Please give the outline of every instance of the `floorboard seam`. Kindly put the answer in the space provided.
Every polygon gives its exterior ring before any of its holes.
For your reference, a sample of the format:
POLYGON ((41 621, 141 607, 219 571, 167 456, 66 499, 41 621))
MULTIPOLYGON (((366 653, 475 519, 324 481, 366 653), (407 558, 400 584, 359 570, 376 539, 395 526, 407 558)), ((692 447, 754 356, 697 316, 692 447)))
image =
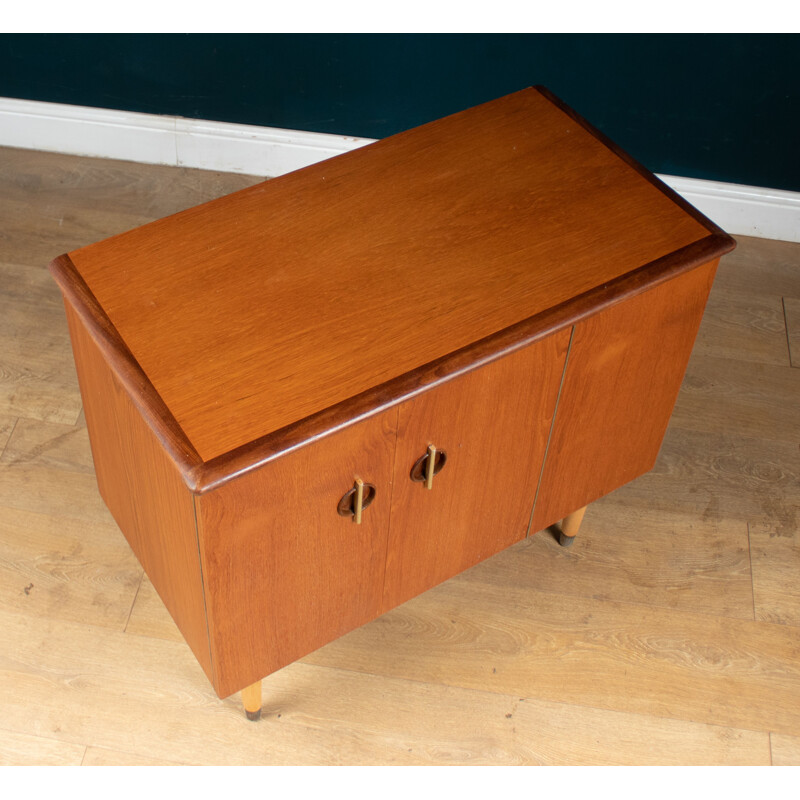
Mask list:
POLYGON ((792 353, 791 341, 789 329, 789 319, 786 306, 786 297, 782 297, 781 300, 783 313, 784 325, 788 355, 788 360, 790 368, 800 368, 800 364, 795 365, 793 362, 792 353))
POLYGON ((140 580, 130 608, 129 613, 125 625, 123 629, 123 633, 127 633, 127 628, 129 624, 135 604, 143 582, 144 576, 144 570, 142 570, 140 580))
POLYGON ((750 579, 751 589, 752 605, 753 621, 758 623, 755 596, 755 580, 752 557, 752 544, 751 537, 750 522, 746 522, 747 527, 748 549, 748 557, 750 568, 750 579))
POLYGON ((8 438, 0 451, 0 460, 1 462, 9 443, 10 442, 20 418, 18 415, 14 420, 11 431, 10 432, 8 438))

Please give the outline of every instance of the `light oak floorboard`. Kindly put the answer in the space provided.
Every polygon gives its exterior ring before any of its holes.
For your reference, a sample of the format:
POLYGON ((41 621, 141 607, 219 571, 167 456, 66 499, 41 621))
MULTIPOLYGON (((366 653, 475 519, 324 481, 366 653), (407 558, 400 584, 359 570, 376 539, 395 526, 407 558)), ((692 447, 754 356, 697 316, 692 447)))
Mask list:
POLYGON ((572 596, 643 604, 678 610, 749 619, 753 619, 753 597, 746 523, 731 519, 703 520, 694 515, 630 507, 616 502, 613 494, 589 506, 574 547, 560 547, 553 531, 544 530, 464 573, 461 579, 503 586, 507 585, 572 596))
POLYGON ((272 676, 266 685, 263 721, 256 726, 243 718, 236 697, 222 702, 209 699, 204 678, 184 645, 74 625, 45 622, 33 632, 23 619, 0 612, 0 620, 12 643, 15 658, 2 661, 3 675, 11 674, 25 693, 9 695, 2 682, 0 692, 8 727, 23 727, 68 743, 94 742, 94 747, 136 753, 139 760, 161 759, 192 764, 500 764, 575 763, 577 751, 584 763, 766 763, 769 754, 767 734, 567 706, 490 692, 459 689, 439 682, 417 683, 295 663, 272 676))
POLYGON ((114 520, 101 499, 94 474, 76 472, 30 463, 10 463, 0 461, 0 506, 81 520, 87 523, 107 525, 114 520))
MULTIPOLYGON (((709 754, 705 745, 700 746, 695 738, 700 729, 691 728, 691 733, 679 755, 664 742, 663 748, 654 744, 657 735, 669 736, 687 722, 583 707, 577 709, 570 705, 526 698, 524 710, 538 709, 536 719, 532 724, 543 751, 538 753, 536 763, 575 763, 575 754, 580 753, 579 763, 724 763, 709 754), (653 752, 638 751, 630 744, 642 734, 653 752), (656 727, 664 725, 662 735, 648 729, 644 735, 641 727, 655 721, 656 727), (576 729, 586 734, 579 744, 575 738, 571 746, 566 744, 576 735, 576 729), (586 754, 592 750, 592 741, 596 750, 589 761, 586 754)), ((126 631, 181 642, 180 633, 145 576, 126 631)), ((483 564, 470 570, 456 580, 494 583, 498 585, 528 581, 537 586, 536 572, 552 575, 553 570, 531 558, 523 559, 510 557, 503 564, 505 553, 501 553, 483 564)), ((769 763, 769 757, 763 747, 766 733, 760 733, 749 742, 758 743, 758 754, 752 763, 769 763)), ((711 725, 701 727, 705 734, 737 738, 741 733, 732 734, 730 728, 711 725)), ((267 677, 264 682, 265 698, 275 698, 275 683, 281 673, 267 677)), ((511 556, 523 549, 534 550, 528 543, 522 543, 507 551, 511 556)), ((563 589, 575 578, 569 568, 561 580, 563 589)), ((305 658, 305 663, 317 663, 317 656, 322 657, 324 650, 305 658)), ((322 662, 331 665, 352 666, 349 660, 341 661, 335 660, 322 662)), ((748 581, 747 610, 752 617, 752 599, 748 581)), ((552 542, 556 553, 570 553, 552 542)), ((416 602, 423 603, 429 598, 426 594, 416 602)), ((676 746, 679 739, 673 738, 672 747, 676 746)), ((563 576, 563 562, 558 571, 563 576)), ((382 666, 378 666, 377 672, 383 674, 382 666)))
POLYGON ((255 183, 262 179, 256 177, 131 163, 118 160, 83 158, 0 147, 0 217, 4 222, 0 235, 0 261, 15 261, 24 265, 43 266, 58 255, 255 183))
POLYGON ((77 418, 81 408, 80 394, 66 328, 66 321, 61 311, 63 330, 48 329, 22 330, 15 334, 0 334, 0 415, 22 416, 66 424, 73 424, 77 418))
POLYGON ((736 292, 743 296, 770 295, 800 299, 800 277, 797 270, 800 260, 797 243, 737 236, 738 247, 721 261, 716 277, 713 291, 727 290, 736 292))
POLYGON ((68 369, 56 359, 52 364, 42 365, 35 369, 26 366, 26 358, 17 356, 10 358, 8 352, 0 354, 0 368, 4 376, 9 376, 9 381, 0 380, 0 412, 4 415, 26 416, 54 422, 68 424, 77 418, 81 405, 80 396, 74 366, 68 369))
POLYGON ((9 263, 0 263, 0 414, 30 417, 67 424, 74 424, 80 409, 80 396, 63 306, 59 290, 44 267, 35 268, 9 263))
POLYGON ((54 323, 56 317, 53 313, 63 309, 63 303, 59 289, 54 283, 45 265, 34 267, 13 263, 0 262, 0 285, 2 289, 0 296, 0 308, 4 312, 0 322, 0 330, 17 332, 21 322, 26 329, 41 328, 45 322, 48 327, 54 323))
POLYGON ((146 574, 142 578, 125 630, 129 634, 180 642, 183 641, 183 637, 146 574))
POLYGON ((31 620, 58 619, 124 630, 142 575, 142 569, 115 524, 87 524, 81 520, 0 506, 0 609, 27 615, 31 620))
POLYGON ((755 615, 758 620, 796 626, 800 626, 800 530, 754 523, 750 525, 750 538, 754 593, 755 615))
POLYGON ((88 434, 85 427, 52 423, 20 417, 1 456, 0 462, 12 465, 39 465, 60 470, 83 473, 94 475, 94 471, 88 434))
POLYGON ((777 366, 730 359, 711 358, 694 354, 691 359, 671 421, 672 425, 687 430, 722 433, 732 430, 743 436, 756 438, 800 441, 800 405, 800 371, 777 366))
POLYGON ((775 766, 800 766, 800 737, 775 734, 771 734, 771 741, 772 764, 775 766))
POLYGON ((87 748, 83 745, 7 730, 0 728, 0 766, 75 766, 80 765, 87 748))
POLYGON ((182 766, 182 763, 144 756, 139 754, 93 746, 87 748, 81 766, 182 766))
POLYGON ((715 287, 709 299, 693 351, 695 355, 731 359, 782 366, 787 365, 786 331, 782 298, 778 295, 744 294, 715 287))
POLYGON ((786 323, 787 337, 787 341, 790 353, 790 362, 793 367, 800 367, 800 298, 783 297, 783 304, 786 323))
POLYGON ((78 207, 87 211, 112 207, 157 219, 249 186, 264 179, 253 176, 186 168, 133 163, 115 159, 93 158, 78 158, 68 155, 13 148, 0 148, 0 183, 3 197, 20 202, 28 202, 34 199, 37 204, 49 207, 78 207))
POLYGON ((506 586, 500 588, 482 584, 479 592, 470 591, 470 582, 455 578, 314 653, 303 661, 425 682, 436 681, 456 686, 609 709, 734 727, 794 734, 800 731, 800 643, 796 630, 785 626, 558 595, 506 586))
POLYGON ((775 525, 779 530, 788 532, 796 530, 800 495, 800 462, 797 443, 790 441, 773 441, 747 438, 732 432, 713 433, 682 429, 672 425, 668 430, 657 461, 652 471, 614 492, 614 502, 634 508, 693 514, 702 522, 731 519, 775 525))
POLYGON ((0 416, 0 458, 2 458, 3 453, 9 438, 17 421, 17 418, 8 416, 0 416))
POLYGON ((0 217, 4 223, 0 235, 0 261, 15 263, 36 267, 46 266, 56 255, 73 250, 115 234, 122 233, 153 220, 149 215, 119 210, 109 205, 95 209, 85 209, 65 198, 58 202, 40 203, 34 198, 24 201, 6 198, 0 190, 0 217))

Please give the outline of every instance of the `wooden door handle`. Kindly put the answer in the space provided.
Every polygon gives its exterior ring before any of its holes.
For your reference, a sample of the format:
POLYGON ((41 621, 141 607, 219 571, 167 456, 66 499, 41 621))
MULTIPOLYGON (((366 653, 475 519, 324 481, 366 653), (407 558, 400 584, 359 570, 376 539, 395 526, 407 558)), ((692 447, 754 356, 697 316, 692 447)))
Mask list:
POLYGON ((337 510, 338 514, 342 516, 351 516, 356 524, 361 524, 362 511, 366 508, 374 501, 376 494, 376 488, 373 484, 365 483, 362 479, 356 478, 354 487, 345 493, 338 503, 337 510))
POLYGON ((424 483, 427 489, 433 489, 433 477, 440 472, 445 465, 447 458, 446 451, 437 449, 434 445, 429 445, 426 453, 419 459, 415 463, 411 471, 410 476, 413 481, 424 483))

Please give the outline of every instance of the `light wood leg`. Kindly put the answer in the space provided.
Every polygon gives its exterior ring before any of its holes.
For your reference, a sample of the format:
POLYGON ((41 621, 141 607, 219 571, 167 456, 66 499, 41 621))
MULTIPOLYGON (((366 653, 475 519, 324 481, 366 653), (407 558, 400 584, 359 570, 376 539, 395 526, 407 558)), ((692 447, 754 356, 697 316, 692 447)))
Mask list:
POLYGON ((242 700, 248 720, 256 721, 260 719, 262 703, 262 682, 259 680, 241 691, 242 700))
POLYGON ((569 546, 573 543, 583 520, 587 507, 583 507, 569 515, 562 520, 561 529, 559 539, 560 544, 565 547, 569 546))

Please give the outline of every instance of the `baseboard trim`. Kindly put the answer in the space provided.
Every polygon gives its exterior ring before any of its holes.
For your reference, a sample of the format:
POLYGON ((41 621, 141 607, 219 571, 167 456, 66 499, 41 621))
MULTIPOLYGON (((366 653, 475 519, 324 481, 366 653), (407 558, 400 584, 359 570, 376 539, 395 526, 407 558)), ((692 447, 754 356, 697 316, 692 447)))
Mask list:
MULTIPOLYGON (((371 143, 371 139, 86 107, 0 97, 0 145, 79 155, 274 177, 371 143)), ((800 193, 772 189, 659 174, 662 180, 725 230, 733 234, 800 242, 800 193)))
POLYGON ((183 118, 7 98, 0 98, 0 145, 86 156, 112 158, 132 161, 274 177, 370 143, 370 139, 183 118))
POLYGON ((660 178, 695 207, 729 233, 794 242, 800 242, 800 193, 760 187, 673 176, 659 175, 660 178))

